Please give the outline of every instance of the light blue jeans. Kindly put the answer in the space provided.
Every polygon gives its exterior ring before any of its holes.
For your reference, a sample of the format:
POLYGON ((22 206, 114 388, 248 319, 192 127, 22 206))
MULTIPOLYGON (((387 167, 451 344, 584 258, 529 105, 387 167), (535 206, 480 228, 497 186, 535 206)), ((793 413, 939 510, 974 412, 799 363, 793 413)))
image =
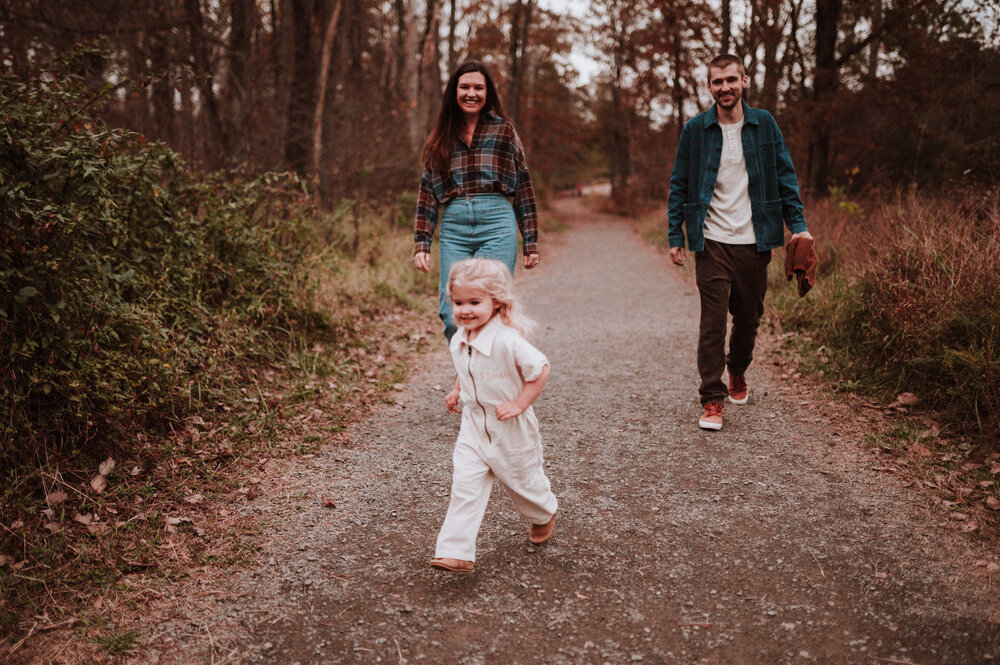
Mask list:
POLYGON ((453 264, 463 259, 474 257, 495 259, 505 263, 513 276, 517 254, 517 223, 510 201, 503 194, 477 194, 456 198, 448 203, 441 216, 439 246, 440 262, 439 315, 444 325, 444 334, 449 341, 457 330, 452 315, 451 303, 447 295, 447 285, 449 273, 453 264))

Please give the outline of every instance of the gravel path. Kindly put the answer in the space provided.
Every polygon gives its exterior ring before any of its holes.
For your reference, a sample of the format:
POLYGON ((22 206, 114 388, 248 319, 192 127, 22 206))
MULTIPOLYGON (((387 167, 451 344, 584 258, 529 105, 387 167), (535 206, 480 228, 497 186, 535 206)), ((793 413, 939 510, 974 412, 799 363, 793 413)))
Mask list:
POLYGON ((443 397, 454 380, 442 338, 392 404, 350 432, 350 447, 332 446, 313 458, 294 462, 280 488, 231 509, 268 516, 272 529, 256 566, 234 570, 165 600, 151 614, 162 619, 140 637, 149 650, 136 661, 157 662, 518 664, 523 663, 861 663, 960 664, 1000 662, 1000 604, 971 541, 943 524, 919 493, 873 467, 858 440, 765 363, 750 368, 750 404, 726 409, 723 432, 699 431, 695 358, 698 302, 695 290, 620 219, 590 213, 575 199, 558 201, 554 212, 572 228, 547 249, 540 269, 517 276, 529 313, 541 323, 533 340, 552 362, 552 377, 536 404, 550 477, 561 506, 551 542, 535 549, 502 488, 495 490, 479 539, 476 573, 462 576, 427 567, 448 500, 450 453, 459 420, 445 411, 443 397), (335 508, 322 507, 323 497, 333 497, 335 508))

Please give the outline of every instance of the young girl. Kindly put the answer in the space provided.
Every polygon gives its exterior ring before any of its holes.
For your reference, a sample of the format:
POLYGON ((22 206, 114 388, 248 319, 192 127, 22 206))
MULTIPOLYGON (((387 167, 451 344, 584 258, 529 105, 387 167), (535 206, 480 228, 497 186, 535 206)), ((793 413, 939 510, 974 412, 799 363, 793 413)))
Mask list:
POLYGON ((516 314, 511 273, 501 261, 473 257, 454 264, 448 276, 447 288, 459 330, 451 340, 450 349, 458 376, 454 389, 444 398, 449 411, 458 412, 459 401, 464 402, 460 430, 453 454, 453 478, 449 509, 437 540, 435 557, 429 564, 434 567, 457 572, 473 572, 475 557, 475 543, 495 477, 502 482, 521 516, 531 524, 529 539, 537 545, 551 538, 558 503, 543 469, 543 458, 537 420, 531 407, 550 374, 547 358, 524 339, 524 321, 516 314))

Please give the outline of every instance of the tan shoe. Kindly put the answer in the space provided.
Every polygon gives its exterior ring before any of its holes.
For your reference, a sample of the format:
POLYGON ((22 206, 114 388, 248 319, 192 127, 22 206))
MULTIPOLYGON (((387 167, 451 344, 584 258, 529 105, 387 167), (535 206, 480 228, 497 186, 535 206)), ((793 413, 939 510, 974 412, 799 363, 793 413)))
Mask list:
POLYGON ((550 539, 554 529, 555 514, 546 524, 540 525, 531 525, 529 537, 530 542, 537 544, 541 544, 550 539))
POLYGON ((474 569, 474 562, 452 558, 436 558, 429 562, 430 566, 436 568, 456 572, 471 573, 474 569))

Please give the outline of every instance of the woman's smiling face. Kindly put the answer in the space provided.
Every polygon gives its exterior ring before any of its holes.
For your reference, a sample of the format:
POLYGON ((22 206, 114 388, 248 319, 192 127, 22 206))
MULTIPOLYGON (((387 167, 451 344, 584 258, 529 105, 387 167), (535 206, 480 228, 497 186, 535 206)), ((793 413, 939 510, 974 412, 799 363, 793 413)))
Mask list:
POLYGON ((487 90, 485 76, 479 72, 469 72, 459 77, 457 89, 457 101, 460 108, 466 115, 478 115, 482 110, 486 102, 487 90))

